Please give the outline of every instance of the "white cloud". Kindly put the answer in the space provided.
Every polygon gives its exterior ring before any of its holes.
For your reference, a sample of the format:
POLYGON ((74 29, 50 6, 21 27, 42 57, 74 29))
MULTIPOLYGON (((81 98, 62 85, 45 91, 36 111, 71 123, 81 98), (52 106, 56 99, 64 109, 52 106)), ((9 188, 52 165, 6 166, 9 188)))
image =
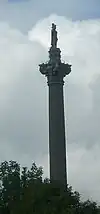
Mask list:
POLYGON ((100 199, 100 186, 99 188, 100 173, 99 169, 100 163, 100 149, 99 145, 95 145, 94 144, 93 149, 87 150, 87 149, 76 146, 75 147, 71 146, 69 146, 69 152, 68 171, 68 178, 69 184, 76 188, 80 193, 81 191, 81 195, 83 199, 89 198, 97 201, 100 202, 99 197, 100 199))
POLYGON ((26 36, 17 30, 10 28, 6 23, 0 23, 0 140, 1 144, 0 153, 1 160, 14 158, 19 160, 23 163, 30 165, 31 161, 35 159, 38 164, 45 166, 44 170, 46 175, 48 174, 47 164, 48 142, 48 107, 47 102, 48 100, 46 79, 38 72, 38 64, 47 60, 47 55, 48 45, 50 45, 50 30, 52 21, 56 22, 59 33, 59 45, 62 50, 62 59, 71 63, 72 65, 72 73, 66 78, 65 85, 65 105, 66 121, 68 132, 68 173, 69 183, 73 185, 73 187, 84 193, 84 197, 89 196, 99 200, 99 186, 98 179, 100 175, 98 170, 100 161, 99 155, 100 149, 99 141, 100 142, 99 128, 100 124, 100 95, 99 91, 100 79, 99 59, 100 53, 100 20, 91 20, 79 22, 73 22, 63 17, 59 17, 54 15, 40 21, 33 28, 26 36))

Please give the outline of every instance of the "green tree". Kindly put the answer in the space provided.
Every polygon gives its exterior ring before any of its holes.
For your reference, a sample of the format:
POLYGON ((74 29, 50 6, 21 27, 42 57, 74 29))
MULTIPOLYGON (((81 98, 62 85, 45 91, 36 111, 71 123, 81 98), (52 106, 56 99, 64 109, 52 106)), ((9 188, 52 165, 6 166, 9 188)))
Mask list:
POLYGON ((92 214, 90 213, 94 214, 99 213, 99 206, 98 208, 97 203, 89 200, 86 201, 81 203, 80 209, 81 213, 82 214, 92 214))
POLYGON ((50 180, 47 178, 43 180, 43 171, 42 167, 37 167, 35 163, 32 163, 32 165, 30 169, 26 167, 22 167, 21 171, 20 165, 15 161, 11 161, 7 162, 7 161, 1 163, 0 168, 0 185, 1 183, 0 190, 0 214, 23 214, 21 213, 28 214, 59 214, 57 213, 64 214, 100 214, 100 209, 95 202, 88 200, 84 202, 83 203, 80 199, 80 194, 77 192, 72 190, 72 187, 67 186, 66 191, 64 191, 64 188, 56 182, 54 183, 50 183, 50 180))

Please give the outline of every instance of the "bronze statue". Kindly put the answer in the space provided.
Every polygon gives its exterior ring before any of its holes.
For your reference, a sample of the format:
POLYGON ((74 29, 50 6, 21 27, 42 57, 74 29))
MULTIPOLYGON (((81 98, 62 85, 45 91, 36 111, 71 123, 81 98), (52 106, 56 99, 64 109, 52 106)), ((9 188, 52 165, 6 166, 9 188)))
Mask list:
POLYGON ((52 24, 51 37, 51 47, 56 48, 57 48, 57 39, 58 41, 57 35, 56 26, 53 22, 52 24))

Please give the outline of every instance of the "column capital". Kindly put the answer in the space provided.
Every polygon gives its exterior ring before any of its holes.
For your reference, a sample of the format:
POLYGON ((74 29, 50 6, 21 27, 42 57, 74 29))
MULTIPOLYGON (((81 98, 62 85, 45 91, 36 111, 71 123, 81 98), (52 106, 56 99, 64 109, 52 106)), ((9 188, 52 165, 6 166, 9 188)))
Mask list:
POLYGON ((58 40, 57 35, 56 26, 53 22, 52 26, 51 35, 51 46, 48 52, 49 54, 49 59, 47 63, 43 63, 39 65, 39 69, 41 73, 47 77, 48 81, 48 85, 56 83, 54 84, 64 84, 63 78, 71 72, 71 65, 70 65, 67 63, 62 63, 61 60, 61 52, 60 48, 57 47, 57 42, 58 40))
POLYGON ((43 63, 39 65, 40 69, 40 72, 47 77, 48 83, 48 85, 56 83, 54 84, 59 84, 57 83, 62 84, 62 83, 64 84, 63 78, 71 72, 71 65, 67 64, 69 63, 64 64, 66 63, 61 63, 54 65, 48 62, 49 63, 43 63))

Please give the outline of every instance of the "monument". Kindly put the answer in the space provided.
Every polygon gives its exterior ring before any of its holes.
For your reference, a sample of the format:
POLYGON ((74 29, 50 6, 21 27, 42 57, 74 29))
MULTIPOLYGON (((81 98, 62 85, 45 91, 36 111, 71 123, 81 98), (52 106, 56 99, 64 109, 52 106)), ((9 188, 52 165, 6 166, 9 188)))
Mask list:
POLYGON ((56 181, 65 186, 67 185, 67 172, 66 167, 67 169, 66 162, 66 148, 65 131, 64 110, 64 102, 63 93, 64 77, 70 73, 71 71, 71 65, 61 62, 61 52, 57 45, 58 38, 57 37, 56 25, 52 22, 51 37, 51 46, 49 50, 49 59, 47 63, 43 63, 39 65, 39 69, 41 73, 47 77, 47 81, 49 88, 49 146, 50 166, 50 181, 52 182, 56 181))

